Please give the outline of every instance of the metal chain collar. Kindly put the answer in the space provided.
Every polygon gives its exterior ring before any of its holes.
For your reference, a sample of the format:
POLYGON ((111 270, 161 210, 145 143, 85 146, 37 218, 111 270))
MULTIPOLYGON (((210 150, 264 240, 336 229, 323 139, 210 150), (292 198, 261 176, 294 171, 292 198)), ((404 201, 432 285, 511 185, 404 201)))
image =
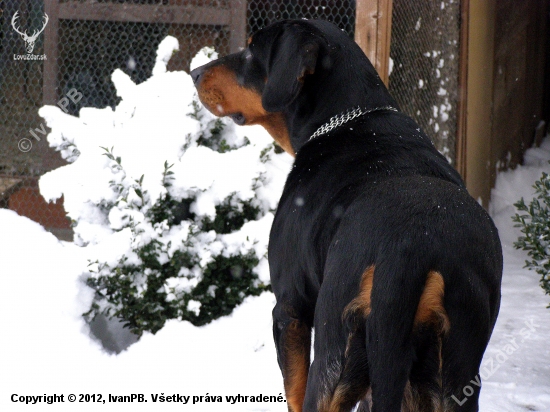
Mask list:
POLYGON ((317 129, 311 136, 308 140, 309 141, 319 136, 329 132, 334 129, 356 118, 373 112, 385 110, 396 111, 398 110, 391 106, 385 106, 371 109, 363 109, 359 107, 347 110, 347 111, 341 114, 331 117, 329 121, 317 129))

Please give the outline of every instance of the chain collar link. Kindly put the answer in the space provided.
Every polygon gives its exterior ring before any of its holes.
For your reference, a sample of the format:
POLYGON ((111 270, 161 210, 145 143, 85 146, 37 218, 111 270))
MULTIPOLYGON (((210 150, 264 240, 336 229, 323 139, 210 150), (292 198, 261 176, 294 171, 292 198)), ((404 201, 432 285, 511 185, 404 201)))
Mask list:
POLYGON ((330 119, 327 123, 324 124, 315 131, 308 140, 308 142, 319 136, 329 132, 334 129, 356 118, 373 112, 387 110, 394 111, 398 110, 391 106, 385 106, 372 109, 364 109, 357 107, 350 109, 343 113, 332 117, 330 119))

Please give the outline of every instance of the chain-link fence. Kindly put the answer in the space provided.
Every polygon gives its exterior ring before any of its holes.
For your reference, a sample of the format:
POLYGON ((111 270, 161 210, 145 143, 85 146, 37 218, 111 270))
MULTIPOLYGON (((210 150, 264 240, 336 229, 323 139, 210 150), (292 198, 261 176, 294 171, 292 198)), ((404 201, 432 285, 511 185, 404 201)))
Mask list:
POLYGON ((323 19, 331 21, 351 36, 353 37, 355 25, 355 0, 349 0, 340 1, 334 0, 304 0, 291 2, 278 0, 274 1, 268 0, 250 0, 248 3, 248 33, 251 34, 265 26, 282 19, 298 19, 302 18, 313 19, 323 19))
POLYGON ((454 165, 456 148, 458 89, 459 66, 460 0, 425 1, 393 0, 392 26, 390 56, 392 62, 389 85, 390 91, 397 100, 403 111, 413 117, 434 141, 438 149, 454 165))
MULTIPOLYGON (((332 21, 353 38, 355 27, 355 0, 302 0, 290 2, 277 0, 0 0, 0 179, 0 207, 9 207, 40 222, 46 227, 69 236, 70 228, 61 205, 47 205, 40 197, 36 183, 40 175, 63 164, 63 160, 49 148, 45 138, 48 131, 37 110, 44 104, 55 104, 76 89, 82 97, 79 101, 65 100, 64 109, 76 115, 81 107, 113 107, 119 102, 110 76, 116 68, 122 68, 137 84, 151 76, 157 45, 169 34, 180 41, 180 51, 170 60, 169 70, 188 70, 191 59, 203 46, 213 46, 222 56, 243 46, 248 36, 257 30, 277 20, 289 18, 318 18, 332 21), (31 40, 34 48, 28 52, 31 40)), ((459 0, 411 2, 407 0, 394 0, 391 55, 393 66, 390 78, 390 88, 404 111, 413 116, 436 142, 437 146, 450 160, 454 160, 458 66, 459 0)))

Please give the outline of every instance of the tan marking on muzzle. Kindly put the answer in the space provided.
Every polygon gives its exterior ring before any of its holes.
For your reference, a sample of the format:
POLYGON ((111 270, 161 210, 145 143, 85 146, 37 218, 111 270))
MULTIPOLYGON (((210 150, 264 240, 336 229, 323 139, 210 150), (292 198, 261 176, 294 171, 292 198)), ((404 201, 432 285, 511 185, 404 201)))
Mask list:
POLYGON ((241 86, 238 82, 235 73, 223 65, 216 65, 206 70, 197 86, 199 98, 206 108, 215 115, 221 117, 241 113, 245 119, 245 125, 259 124, 264 127, 267 131, 282 148, 291 155, 296 156, 291 144, 285 118, 282 113, 269 113, 263 107, 261 101, 261 95, 252 89, 241 86))

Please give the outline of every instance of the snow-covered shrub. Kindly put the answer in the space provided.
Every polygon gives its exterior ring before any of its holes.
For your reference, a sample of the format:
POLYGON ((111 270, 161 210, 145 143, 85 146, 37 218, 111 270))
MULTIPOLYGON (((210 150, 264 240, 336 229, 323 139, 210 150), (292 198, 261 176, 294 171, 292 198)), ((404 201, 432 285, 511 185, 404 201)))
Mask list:
MULTIPOLYGON (((174 38, 169 37, 160 44, 156 64, 151 78, 137 86, 120 70, 114 71, 112 79, 121 100, 115 109, 82 108, 78 118, 65 114, 56 107, 46 106, 39 111, 52 129, 47 140, 71 163, 42 176, 39 188, 46 199, 53 200, 63 196, 66 210, 73 223, 76 243, 86 249, 89 265, 83 269, 89 286, 96 290, 96 299, 86 316, 91 319, 98 314, 119 318, 136 334, 158 331, 168 319, 182 319, 201 325, 229 313, 249 295, 257 295, 269 288, 269 275, 266 257, 268 236, 273 214, 290 162, 289 155, 277 153, 270 137, 261 127, 237 127, 230 121, 213 117, 199 102, 190 76, 183 72, 166 72, 166 63, 178 46, 174 38)), ((202 64, 217 56, 212 49, 202 49, 191 66, 202 64)))
POLYGON ((527 206, 523 198, 514 204, 520 213, 516 213, 513 220, 520 229, 524 236, 520 236, 514 244, 516 248, 526 250, 531 259, 526 261, 526 267, 534 270, 541 275, 541 285, 547 294, 550 294, 550 178, 548 174, 543 172, 541 178, 535 182, 535 196, 527 206))

